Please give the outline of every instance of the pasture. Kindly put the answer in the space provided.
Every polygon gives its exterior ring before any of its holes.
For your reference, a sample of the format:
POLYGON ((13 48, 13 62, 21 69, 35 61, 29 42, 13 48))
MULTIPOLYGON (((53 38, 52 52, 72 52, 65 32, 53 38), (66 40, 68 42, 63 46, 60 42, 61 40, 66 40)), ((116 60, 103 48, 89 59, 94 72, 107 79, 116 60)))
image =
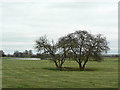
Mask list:
POLYGON ((61 71, 57 70, 53 62, 51 62, 47 60, 23 60, 7 59, 3 58, 2 61, 2 87, 5 88, 117 88, 118 86, 118 58, 104 58, 104 61, 100 62, 93 61, 89 61, 86 66, 86 71, 79 71, 78 68, 78 64, 74 61, 66 61, 63 65, 63 67, 72 67, 72 69, 63 69, 63 71, 61 71))

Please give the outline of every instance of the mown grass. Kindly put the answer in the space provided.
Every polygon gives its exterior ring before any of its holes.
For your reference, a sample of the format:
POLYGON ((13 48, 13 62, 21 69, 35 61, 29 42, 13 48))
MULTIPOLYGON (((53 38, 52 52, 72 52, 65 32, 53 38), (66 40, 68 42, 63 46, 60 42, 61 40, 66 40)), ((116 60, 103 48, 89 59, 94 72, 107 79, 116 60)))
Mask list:
POLYGON ((15 60, 3 59, 2 62, 2 81, 3 88, 117 88, 118 86, 118 59, 116 58, 105 58, 103 62, 101 62, 89 61, 86 66, 86 70, 84 71, 79 71, 78 69, 78 65, 76 62, 72 61, 66 61, 63 66, 64 67, 72 67, 72 69, 65 69, 61 71, 57 70, 55 67, 54 63, 51 62, 46 60, 37 61, 25 60, 15 60))

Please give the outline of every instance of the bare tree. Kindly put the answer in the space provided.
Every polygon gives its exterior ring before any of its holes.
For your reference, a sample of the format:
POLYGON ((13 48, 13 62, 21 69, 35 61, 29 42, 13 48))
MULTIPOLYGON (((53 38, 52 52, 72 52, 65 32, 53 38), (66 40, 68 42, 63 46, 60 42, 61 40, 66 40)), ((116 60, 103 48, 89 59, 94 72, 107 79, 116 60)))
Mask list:
POLYGON ((92 58, 98 61, 102 60, 101 54, 104 52, 107 52, 109 50, 108 43, 106 40, 107 39, 100 34, 96 35, 93 35, 89 33, 86 31, 76 31, 76 32, 69 34, 68 35, 61 38, 61 40, 65 38, 67 39, 64 42, 64 46, 66 43, 67 47, 67 48, 71 49, 68 51, 74 54, 73 57, 73 59, 79 64, 79 68, 80 70, 84 70, 86 63, 90 60, 88 59, 92 58))
POLYGON ((59 43, 54 43, 53 39, 50 43, 50 40, 49 42, 46 36, 43 36, 38 39, 40 40, 36 40, 35 49, 37 49, 38 52, 43 53, 50 54, 50 55, 52 59, 51 59, 55 64, 57 68, 61 70, 62 68, 62 66, 65 61, 65 57, 66 51, 65 53, 65 48, 63 49, 59 43))
POLYGON ((43 36, 39 38, 40 39, 36 41, 35 47, 39 53, 40 52, 42 54, 49 54, 54 62, 57 68, 61 70, 62 68, 63 63, 66 61, 66 57, 72 58, 74 60, 78 63, 79 67, 80 70, 84 70, 87 62, 91 59, 90 58, 94 59, 101 62, 102 58, 101 54, 103 53, 107 53, 108 49, 109 51, 108 43, 105 37, 100 34, 96 35, 93 35, 87 32, 88 31, 84 31, 78 30, 80 31, 77 31, 73 33, 71 33, 63 37, 59 38, 59 39, 57 43, 54 43, 53 39, 50 43, 46 37, 47 36, 43 36), (72 57, 69 56, 71 55, 72 57))

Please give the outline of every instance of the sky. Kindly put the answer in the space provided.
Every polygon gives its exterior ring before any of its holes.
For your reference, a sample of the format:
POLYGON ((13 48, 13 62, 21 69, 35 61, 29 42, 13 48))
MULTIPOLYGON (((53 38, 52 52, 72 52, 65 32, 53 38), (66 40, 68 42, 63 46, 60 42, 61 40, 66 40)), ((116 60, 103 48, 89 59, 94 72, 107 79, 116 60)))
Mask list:
POLYGON ((86 30, 91 33, 93 34, 97 34, 99 33, 106 37, 108 42, 109 42, 110 51, 107 53, 111 54, 115 54, 118 53, 118 1, 116 0, 12 0, 10 1, 6 0, 2 0, 0 4, 0 29, 1 27, 0 34, 0 49, 1 49, 7 54, 11 54, 15 51, 17 50, 22 52, 25 50, 33 50, 33 53, 36 53, 36 50, 34 48, 35 40, 36 40, 41 36, 46 35, 50 40, 54 39, 53 40, 57 41, 58 38, 65 35, 69 33, 71 33, 77 30, 86 30))

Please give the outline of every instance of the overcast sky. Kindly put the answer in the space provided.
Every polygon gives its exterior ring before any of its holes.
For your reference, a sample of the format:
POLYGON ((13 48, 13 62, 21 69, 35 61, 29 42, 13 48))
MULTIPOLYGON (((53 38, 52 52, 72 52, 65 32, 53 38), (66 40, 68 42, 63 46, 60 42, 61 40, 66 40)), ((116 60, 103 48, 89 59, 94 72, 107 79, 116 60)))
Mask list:
POLYGON ((17 0, 19 1, 12 0, 12 2, 5 0, 0 5, 0 11, 3 11, 0 14, 2 22, 1 22, 0 26, 2 29, 0 36, 2 35, 2 40, 0 44, 0 47, 2 43, 2 48, 1 48, 6 54, 11 53, 12 53, 16 50, 23 51, 27 49, 28 50, 30 49, 35 51, 34 48, 35 40, 39 38, 40 36, 47 35, 49 39, 53 39, 56 40, 60 37, 77 30, 86 30, 92 34, 96 34, 100 33, 104 35, 107 39, 109 43, 110 49, 109 53, 118 53, 118 4, 117 0, 89 0, 38 0, 26 0, 26 2, 22 0, 17 0), (87 2, 82 2, 85 1, 87 2))

